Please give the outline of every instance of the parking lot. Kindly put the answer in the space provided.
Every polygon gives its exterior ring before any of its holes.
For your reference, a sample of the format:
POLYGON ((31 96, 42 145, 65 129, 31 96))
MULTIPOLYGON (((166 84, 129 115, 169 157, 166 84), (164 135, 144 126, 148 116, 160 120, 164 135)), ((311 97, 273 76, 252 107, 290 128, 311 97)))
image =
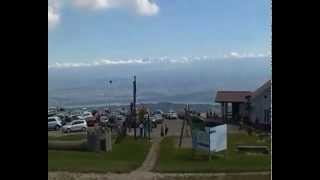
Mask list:
MULTIPOLYGON (((151 138, 160 137, 161 135, 161 125, 163 125, 164 128, 166 123, 168 128, 168 132, 167 136, 172 136, 179 137, 181 132, 181 129, 183 121, 184 120, 178 119, 171 120, 165 119, 162 124, 159 124, 158 123, 157 127, 152 129, 151 134, 151 138)), ((78 132, 64 133, 60 130, 56 131, 52 130, 53 131, 48 131, 48 136, 58 137, 62 136, 71 135, 69 134, 76 135, 83 135, 87 133, 85 132, 78 132)), ((238 133, 239 131, 238 127, 234 125, 228 125, 228 133, 238 133)), ((191 136, 190 128, 187 126, 185 126, 184 138, 185 137, 191 136)), ((128 132, 128 135, 133 136, 134 134, 134 132, 132 128, 130 132, 128 132)), ((136 129, 137 136, 141 135, 140 134, 139 128, 136 129)))

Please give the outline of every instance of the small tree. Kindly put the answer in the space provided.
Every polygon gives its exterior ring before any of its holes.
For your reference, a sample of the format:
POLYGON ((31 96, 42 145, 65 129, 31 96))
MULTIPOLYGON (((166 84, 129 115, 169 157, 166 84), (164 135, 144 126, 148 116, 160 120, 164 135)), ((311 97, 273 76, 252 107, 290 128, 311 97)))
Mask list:
POLYGON ((144 107, 143 107, 139 109, 138 114, 138 118, 140 122, 144 122, 144 115, 147 114, 147 109, 144 107))

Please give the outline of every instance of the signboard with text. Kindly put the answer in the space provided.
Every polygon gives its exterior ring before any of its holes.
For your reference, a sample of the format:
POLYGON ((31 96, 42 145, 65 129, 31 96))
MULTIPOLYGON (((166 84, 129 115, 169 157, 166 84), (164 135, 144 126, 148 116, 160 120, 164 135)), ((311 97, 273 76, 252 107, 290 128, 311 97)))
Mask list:
POLYGON ((205 127, 204 130, 193 128, 192 131, 192 145, 193 149, 198 149, 213 152, 217 152, 228 149, 227 148, 227 124, 222 124, 224 125, 220 125, 212 127, 205 127))

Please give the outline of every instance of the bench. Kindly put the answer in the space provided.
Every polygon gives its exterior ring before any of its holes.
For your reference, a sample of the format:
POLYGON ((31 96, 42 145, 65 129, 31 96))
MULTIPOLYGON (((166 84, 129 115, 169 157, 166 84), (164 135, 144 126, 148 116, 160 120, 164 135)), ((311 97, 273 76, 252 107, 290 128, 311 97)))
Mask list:
POLYGON ((253 152, 258 152, 266 154, 270 153, 269 152, 268 147, 266 146, 249 145, 248 145, 237 145, 237 147, 238 151, 253 152))

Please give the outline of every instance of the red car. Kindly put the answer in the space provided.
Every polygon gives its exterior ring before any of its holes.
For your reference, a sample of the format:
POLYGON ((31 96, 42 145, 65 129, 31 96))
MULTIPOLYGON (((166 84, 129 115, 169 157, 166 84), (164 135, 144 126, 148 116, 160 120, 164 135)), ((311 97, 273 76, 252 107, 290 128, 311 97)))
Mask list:
POLYGON ((96 119, 93 117, 89 118, 87 120, 87 125, 88 127, 92 127, 97 123, 98 123, 96 119))

